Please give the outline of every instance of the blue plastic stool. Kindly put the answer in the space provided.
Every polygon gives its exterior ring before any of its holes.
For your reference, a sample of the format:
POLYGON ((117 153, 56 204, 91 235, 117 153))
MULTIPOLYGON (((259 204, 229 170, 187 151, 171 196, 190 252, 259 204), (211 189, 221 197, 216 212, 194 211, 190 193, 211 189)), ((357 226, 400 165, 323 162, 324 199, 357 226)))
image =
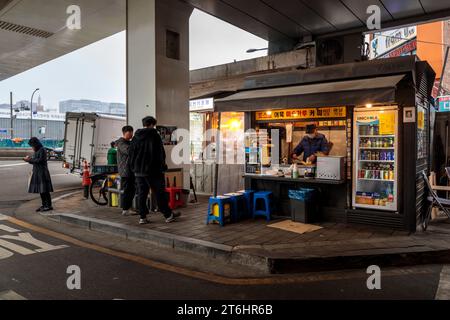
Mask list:
POLYGON ((253 199, 255 191, 251 190, 242 190, 237 192, 240 193, 244 195, 246 202, 246 208, 245 217, 247 218, 251 218, 253 215, 253 199))
POLYGON ((269 221, 271 220, 272 207, 272 203, 271 200, 273 193, 269 191, 263 191, 259 192, 255 192, 254 194, 253 205, 253 219, 257 216, 265 216, 268 222, 269 221), (257 210, 257 202, 262 200, 264 204, 264 209, 257 210))
POLYGON ((209 202, 208 209, 208 213, 206 222, 207 226, 211 221, 216 221, 223 227, 227 221, 228 223, 231 219, 231 213, 233 205, 230 197, 219 196, 217 197, 210 197, 209 202), (218 205, 218 213, 214 212, 214 207, 218 205), (227 204, 230 210, 227 212, 226 208, 227 204))
POLYGON ((232 201, 231 220, 233 222, 237 222, 241 220, 244 217, 246 209, 246 200, 244 194, 240 193, 228 193, 230 194, 225 194, 225 196, 230 197, 231 203, 232 201))

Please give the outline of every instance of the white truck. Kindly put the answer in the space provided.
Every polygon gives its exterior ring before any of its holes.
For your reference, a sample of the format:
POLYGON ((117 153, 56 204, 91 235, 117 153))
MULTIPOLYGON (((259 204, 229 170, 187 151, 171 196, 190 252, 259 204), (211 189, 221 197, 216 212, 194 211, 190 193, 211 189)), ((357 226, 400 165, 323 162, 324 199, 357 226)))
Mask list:
POLYGON ((126 124, 126 118, 117 116, 99 114, 95 113, 72 113, 70 112, 66 114, 65 131, 64 156, 64 167, 70 170, 71 173, 82 173, 84 160, 87 160, 91 167, 102 165, 107 165, 107 152, 111 146, 111 142, 118 140, 122 135, 122 129, 126 124))

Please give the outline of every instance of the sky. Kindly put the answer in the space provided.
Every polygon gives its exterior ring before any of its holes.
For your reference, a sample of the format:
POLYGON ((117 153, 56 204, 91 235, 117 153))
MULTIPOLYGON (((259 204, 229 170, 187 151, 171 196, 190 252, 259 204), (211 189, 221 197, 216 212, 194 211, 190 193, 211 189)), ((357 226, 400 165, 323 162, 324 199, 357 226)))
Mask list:
MULTIPOLYGON (((9 102, 9 92, 13 91, 13 101, 30 100, 33 90, 39 87, 43 106, 56 110, 60 101, 72 99, 86 99, 113 102, 126 103, 126 64, 125 31, 117 34, 64 56, 0 82, 0 104, 9 102)), ((190 26, 190 70, 247 59, 267 55, 266 50, 247 55, 246 50, 252 48, 266 48, 268 45, 266 41, 207 14, 195 9, 191 17, 190 26)))

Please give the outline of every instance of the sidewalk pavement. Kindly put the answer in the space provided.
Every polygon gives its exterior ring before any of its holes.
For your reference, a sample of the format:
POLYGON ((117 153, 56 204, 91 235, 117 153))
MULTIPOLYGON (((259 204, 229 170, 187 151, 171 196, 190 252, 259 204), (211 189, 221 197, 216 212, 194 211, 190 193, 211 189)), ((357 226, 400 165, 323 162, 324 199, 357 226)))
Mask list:
MULTIPOLYGON (((214 224, 206 225, 207 198, 201 197, 199 204, 189 204, 187 208, 181 209, 182 215, 175 223, 166 224, 162 215, 158 213, 150 215, 150 225, 138 226, 138 216, 122 217, 120 209, 96 206, 91 200, 84 200, 81 192, 77 192, 58 199, 55 205, 56 211, 46 217, 54 221, 75 225, 95 231, 105 232, 129 239, 144 240, 156 245, 224 260, 237 265, 247 265, 266 273, 291 273, 336 270, 367 267, 374 264, 381 267, 450 262, 450 223, 431 224, 428 231, 409 234, 405 231, 350 224, 325 223, 317 224, 324 228, 304 235, 268 227, 268 225, 278 221, 267 222, 262 219, 248 220, 222 227, 214 224)), ((20 215, 34 214, 34 207, 39 203, 30 201, 16 211, 20 215)))

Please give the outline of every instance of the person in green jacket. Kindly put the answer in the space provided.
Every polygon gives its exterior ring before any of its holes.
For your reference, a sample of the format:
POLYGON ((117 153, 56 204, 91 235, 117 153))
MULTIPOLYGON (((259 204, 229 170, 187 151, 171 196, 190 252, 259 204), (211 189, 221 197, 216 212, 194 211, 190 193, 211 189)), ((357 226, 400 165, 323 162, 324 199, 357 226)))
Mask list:
POLYGON ((117 165, 117 153, 116 144, 115 142, 111 142, 111 148, 108 150, 107 155, 107 164, 110 165, 117 165))

